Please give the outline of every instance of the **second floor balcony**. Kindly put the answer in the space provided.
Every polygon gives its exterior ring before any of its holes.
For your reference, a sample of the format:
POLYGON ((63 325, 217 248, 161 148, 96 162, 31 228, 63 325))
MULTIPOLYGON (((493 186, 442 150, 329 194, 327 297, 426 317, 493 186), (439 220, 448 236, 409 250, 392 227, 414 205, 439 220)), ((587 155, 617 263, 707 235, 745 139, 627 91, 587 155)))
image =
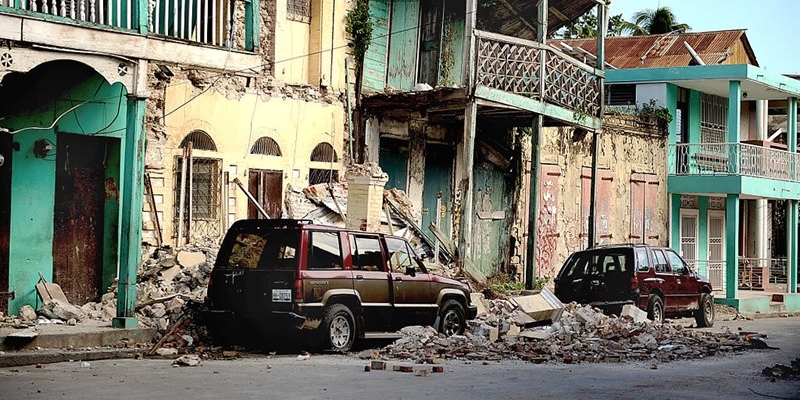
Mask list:
POLYGON ((668 170, 670 191, 674 193, 730 193, 749 194, 760 197, 783 198, 796 198, 800 192, 800 154, 748 143, 703 143, 699 144, 670 144, 668 152, 668 170))
POLYGON ((254 15, 258 16, 258 1, 250 0, 32 0, 0 0, 0 13, 19 17, 77 25, 83 27, 172 39, 184 42, 234 50, 253 51, 257 48, 258 35, 254 15))

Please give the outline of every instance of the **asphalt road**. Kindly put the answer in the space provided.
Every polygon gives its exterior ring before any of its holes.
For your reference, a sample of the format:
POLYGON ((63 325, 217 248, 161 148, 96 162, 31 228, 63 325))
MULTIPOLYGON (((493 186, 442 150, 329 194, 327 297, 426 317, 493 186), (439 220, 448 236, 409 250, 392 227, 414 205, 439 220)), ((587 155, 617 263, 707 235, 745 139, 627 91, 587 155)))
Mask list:
POLYGON ((772 380, 762 375, 762 370, 779 363, 787 364, 800 357, 800 317, 759 319, 748 321, 718 321, 713 331, 725 329, 753 331, 768 335, 767 343, 779 350, 752 350, 736 354, 716 356, 698 360, 663 363, 659 361, 611 364, 536 364, 510 360, 495 362, 445 361, 443 373, 432 373, 426 376, 390 371, 393 365, 412 366, 416 369, 427 367, 389 360, 389 370, 363 372, 368 362, 351 355, 313 355, 307 360, 299 361, 295 355, 249 355, 233 360, 205 360, 198 367, 173 367, 171 359, 128 359, 93 361, 86 368, 79 361, 51 364, 40 368, 29 366, 0 369, 0 399, 7 399, 205 399, 415 399, 424 398, 449 399, 671 399, 800 399, 800 378, 772 380))

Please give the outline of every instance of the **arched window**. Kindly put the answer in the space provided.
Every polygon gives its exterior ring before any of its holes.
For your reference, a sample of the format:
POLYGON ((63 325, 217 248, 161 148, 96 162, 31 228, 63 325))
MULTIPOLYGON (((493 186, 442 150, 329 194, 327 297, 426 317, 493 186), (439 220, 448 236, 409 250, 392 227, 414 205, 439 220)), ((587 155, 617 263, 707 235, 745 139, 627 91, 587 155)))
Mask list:
POLYGON ((274 156, 281 156, 282 154, 279 146, 276 141, 269 137, 265 136, 258 139, 253 145, 250 150, 250 154, 258 154, 274 156))
POLYGON ((189 142, 192 142, 192 148, 196 150, 202 150, 217 151, 216 145, 213 140, 208 134, 200 130, 196 130, 189 133, 182 141, 179 148, 185 148, 189 142))
POLYGON ((332 145, 328 143, 319 143, 313 150, 311 154, 310 161, 327 162, 338 162, 338 157, 332 145))

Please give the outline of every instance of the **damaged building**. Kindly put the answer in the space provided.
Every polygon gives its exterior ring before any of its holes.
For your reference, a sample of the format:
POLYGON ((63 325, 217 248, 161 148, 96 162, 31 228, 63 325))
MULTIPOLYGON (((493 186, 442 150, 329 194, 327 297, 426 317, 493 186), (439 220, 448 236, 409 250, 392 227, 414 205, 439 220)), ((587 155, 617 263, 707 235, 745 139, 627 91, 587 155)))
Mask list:
POLYGON ((264 2, 235 2, 200 0, 186 2, 144 1, 102 3, 90 1, 52 3, 0 1, 0 178, 0 312, 14 314, 24 305, 42 306, 34 286, 41 281, 60 284, 71 303, 97 302, 111 287, 118 290, 116 327, 135 327, 136 275, 142 256, 142 243, 178 246, 200 237, 220 238, 232 220, 258 216, 240 185, 264 206, 264 213, 271 217, 281 216, 286 188, 337 180, 345 158, 347 123, 348 48, 344 25, 348 4, 317 1, 264 2))

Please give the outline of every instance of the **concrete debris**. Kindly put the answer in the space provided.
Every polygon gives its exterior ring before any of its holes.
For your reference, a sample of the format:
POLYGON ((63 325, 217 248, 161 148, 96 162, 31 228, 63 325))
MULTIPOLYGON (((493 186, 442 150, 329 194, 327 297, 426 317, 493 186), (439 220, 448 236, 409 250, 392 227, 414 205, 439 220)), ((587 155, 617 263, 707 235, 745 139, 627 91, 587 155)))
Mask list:
POLYGON ((25 305, 20 309, 19 313, 19 317, 24 321, 32 321, 36 320, 37 316, 37 315, 34 309, 29 305, 25 305))
POLYGON ((188 355, 183 355, 179 357, 173 362, 173 366, 199 366, 202 362, 201 358, 197 355, 191 354, 186 354, 188 355))
POLYGON ((45 301, 43 306, 38 312, 51 319, 58 319, 65 321, 72 319, 81 320, 86 316, 86 312, 81 308, 57 299, 54 299, 45 301))
POLYGON ((511 302, 519 306, 522 312, 523 312, 536 321, 558 321, 564 308, 563 303, 551 292, 547 288, 543 288, 540 293, 526 296, 519 296, 511 298, 511 302))
POLYGON ((647 316, 647 312, 631 304, 627 304, 623 306, 620 316, 622 318, 629 318, 636 322, 648 322, 647 316))
POLYGON ((159 348, 154 352, 157 354, 161 356, 171 356, 176 355, 178 354, 178 350, 174 348, 165 348, 161 347, 163 348, 159 348))
POLYGON ((664 362, 680 359, 696 359, 723 353, 749 349, 751 345, 743 336, 729 330, 719 333, 689 329, 669 323, 655 324, 648 320, 641 321, 629 316, 621 317, 603 315, 601 310, 572 303, 563 306, 563 311, 557 320, 548 325, 528 327, 517 322, 519 307, 509 300, 498 299, 494 300, 484 300, 488 312, 469 322, 468 328, 463 335, 455 335, 448 338, 429 327, 413 326, 401 329, 403 337, 380 350, 376 356, 382 359, 415 360, 419 363, 426 363, 433 358, 489 361, 507 359, 523 360, 537 363, 548 362, 563 362, 568 363, 591 362, 657 361, 664 362), (495 332, 499 333, 499 338, 494 342, 495 332))
POLYGON ((790 365, 778 364, 771 367, 767 367, 762 370, 762 375, 771 378, 773 382, 778 379, 784 380, 791 379, 797 379, 800 375, 800 358, 795 358, 797 359, 791 361, 790 365))

